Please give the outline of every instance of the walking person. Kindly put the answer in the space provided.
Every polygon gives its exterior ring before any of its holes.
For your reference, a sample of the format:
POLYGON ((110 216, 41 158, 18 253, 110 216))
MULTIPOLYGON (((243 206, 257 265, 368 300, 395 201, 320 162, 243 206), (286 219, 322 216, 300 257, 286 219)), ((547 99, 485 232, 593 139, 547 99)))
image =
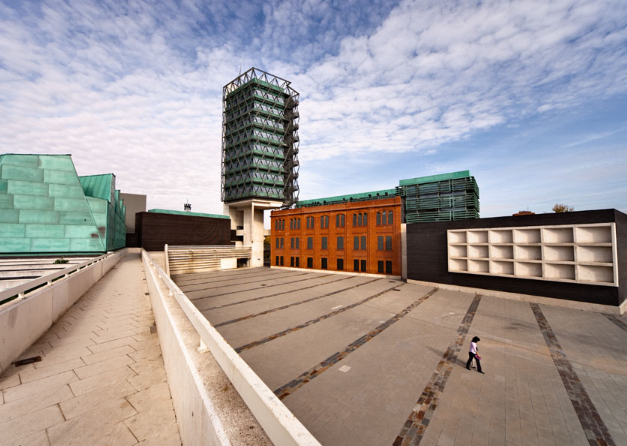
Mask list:
POLYGON ((481 358, 478 353, 478 348, 476 343, 480 341, 480 337, 474 336, 470 344, 469 357, 465 367, 469 370, 473 359, 475 360, 477 367, 477 372, 484 374, 481 368, 480 360, 481 358))

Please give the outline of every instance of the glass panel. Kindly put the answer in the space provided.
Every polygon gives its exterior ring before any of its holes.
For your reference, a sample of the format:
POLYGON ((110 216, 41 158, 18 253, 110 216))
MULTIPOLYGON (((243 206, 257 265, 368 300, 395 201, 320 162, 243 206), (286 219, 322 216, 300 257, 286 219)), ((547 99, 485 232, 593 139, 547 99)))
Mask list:
POLYGON ((376 223, 377 225, 381 225, 381 213, 379 212, 377 212, 376 219, 376 223))
POLYGON ((387 223, 387 215, 385 211, 382 214, 382 225, 386 225, 387 223))
POLYGON ((383 242, 383 236, 378 236, 378 250, 382 250, 384 249, 383 242))
POLYGON ((361 236, 361 248, 362 250, 366 250, 366 236, 361 236))
POLYGON ((390 236, 386 236, 386 241, 385 239, 386 245, 386 250, 392 250, 392 237, 390 236))

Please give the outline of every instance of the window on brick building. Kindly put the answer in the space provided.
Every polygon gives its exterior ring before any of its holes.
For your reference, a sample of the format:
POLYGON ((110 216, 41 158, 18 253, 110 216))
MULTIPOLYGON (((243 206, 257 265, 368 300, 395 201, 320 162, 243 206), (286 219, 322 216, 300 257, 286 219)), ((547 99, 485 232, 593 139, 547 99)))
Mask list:
POLYGON ((359 250, 359 236, 354 236, 354 250, 359 250))
POLYGON ((328 269, 328 259, 326 258, 321 258, 321 269, 328 269))
POLYGON ((342 259, 337 259, 337 269, 338 271, 342 271, 344 268, 344 260, 342 259))
POLYGON ((313 249, 313 237, 308 237, 307 240, 307 249, 313 249))
POLYGON ((384 261, 380 261, 382 260, 378 261, 378 273, 384 273, 384 261))
POLYGON ((300 267, 299 262, 300 258, 298 257, 295 258, 296 263, 295 265, 296 267, 300 267))
POLYGON ((386 274, 392 274, 392 261, 386 261, 386 274))
POLYGON ((307 257, 307 268, 313 268, 313 258, 309 257, 308 259, 307 257))
POLYGON ((339 250, 343 250, 344 248, 344 243, 343 236, 338 236, 337 239, 337 249, 339 250))
POLYGON ((378 241, 378 245, 377 249, 379 250, 383 250, 384 248, 384 241, 383 236, 378 236, 377 241, 378 241))
POLYGON ((361 260, 361 272, 366 272, 367 268, 366 267, 367 261, 365 260, 361 260))
POLYGON ((321 249, 328 249, 327 237, 321 237, 321 249))
POLYGON ((388 250, 392 250, 392 237, 390 236, 386 236, 385 239, 385 249, 388 250))
POLYGON ((354 270, 355 272, 359 272, 359 261, 360 260, 356 259, 354 261, 354 270))
POLYGON ((361 250, 365 250, 367 249, 366 244, 366 236, 361 236, 361 250))

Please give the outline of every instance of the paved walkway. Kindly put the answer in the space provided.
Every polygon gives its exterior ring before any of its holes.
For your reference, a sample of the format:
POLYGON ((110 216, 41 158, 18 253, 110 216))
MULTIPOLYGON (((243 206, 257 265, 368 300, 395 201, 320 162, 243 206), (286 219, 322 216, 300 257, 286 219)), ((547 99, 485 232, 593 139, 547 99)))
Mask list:
POLYGON ((384 278, 317 273, 306 271, 260 268, 175 276, 174 280, 241 356, 324 445, 464 445, 627 445, 627 316, 620 317, 438 289, 384 278), (464 369, 470 338, 478 334, 484 375, 464 369))
POLYGON ((157 335, 151 332, 154 321, 139 253, 135 251, 130 253, 102 279, 97 283, 35 344, 21 358, 42 355, 43 361, 19 367, 11 366, 0 378, 0 446, 66 445, 95 446, 101 445, 114 446, 149 445, 172 446, 181 444, 157 335))

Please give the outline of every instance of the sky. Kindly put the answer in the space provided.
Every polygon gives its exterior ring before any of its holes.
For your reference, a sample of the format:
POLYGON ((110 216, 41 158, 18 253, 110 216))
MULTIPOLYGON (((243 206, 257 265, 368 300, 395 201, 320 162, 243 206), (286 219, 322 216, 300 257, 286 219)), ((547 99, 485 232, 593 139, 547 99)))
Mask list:
POLYGON ((384 0, 248 0, 0 0, 0 153, 71 154, 79 175, 115 173, 120 191, 148 195, 148 207, 181 210, 188 199, 194 212, 223 213, 220 197, 222 110, 222 87, 253 66, 291 81, 291 86, 300 93, 300 199, 306 199, 392 188, 402 179, 469 169, 480 185, 481 217, 504 216, 523 210, 548 213, 556 202, 581 210, 615 208, 627 213, 627 3, 623 0, 518 0, 514 1, 384 0))

